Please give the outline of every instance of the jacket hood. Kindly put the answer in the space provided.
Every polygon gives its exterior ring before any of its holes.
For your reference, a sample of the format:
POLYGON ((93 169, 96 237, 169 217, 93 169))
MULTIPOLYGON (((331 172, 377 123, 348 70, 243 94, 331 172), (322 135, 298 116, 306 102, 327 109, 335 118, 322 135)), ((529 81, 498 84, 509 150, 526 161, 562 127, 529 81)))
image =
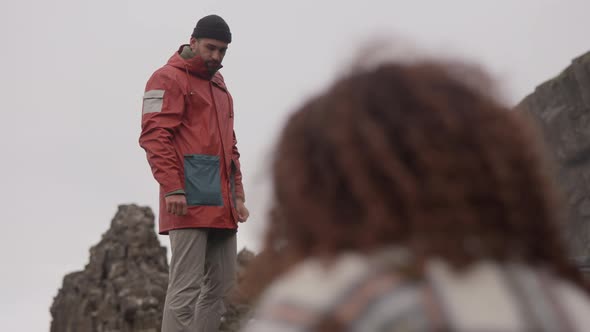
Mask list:
POLYGON ((209 71, 204 61, 201 57, 197 55, 190 58, 185 58, 180 54, 186 54, 191 52, 183 52, 184 49, 189 47, 188 43, 180 46, 179 50, 173 54, 171 58, 168 60, 168 64, 174 67, 190 73, 204 79, 216 81, 222 80, 217 72, 212 75, 209 71))

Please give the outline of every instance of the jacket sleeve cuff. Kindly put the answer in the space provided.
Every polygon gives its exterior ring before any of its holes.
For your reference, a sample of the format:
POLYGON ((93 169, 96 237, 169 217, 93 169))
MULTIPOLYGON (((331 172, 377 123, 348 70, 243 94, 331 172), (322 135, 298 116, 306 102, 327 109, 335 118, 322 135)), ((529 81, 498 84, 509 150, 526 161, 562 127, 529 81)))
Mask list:
POLYGON ((235 193, 236 198, 242 200, 243 202, 247 201, 245 199, 245 195, 243 191, 239 190, 241 191, 236 191, 236 195, 235 193))
POLYGON ((185 195, 185 191, 183 189, 179 189, 179 190, 172 191, 165 194, 164 196, 167 197, 173 195, 185 195))

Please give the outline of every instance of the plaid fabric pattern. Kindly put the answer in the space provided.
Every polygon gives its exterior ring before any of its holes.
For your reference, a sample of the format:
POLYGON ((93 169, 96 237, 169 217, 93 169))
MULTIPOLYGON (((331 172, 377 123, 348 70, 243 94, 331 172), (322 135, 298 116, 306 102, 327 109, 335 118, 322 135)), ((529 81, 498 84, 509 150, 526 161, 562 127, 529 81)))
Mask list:
POLYGON ((285 331, 364 331, 411 332, 418 331, 513 332, 535 331, 544 332, 582 332, 590 329, 590 299, 583 291, 568 283, 555 278, 545 271, 536 270, 517 264, 498 265, 491 262, 482 262, 471 267, 467 271, 456 272, 441 261, 433 261, 428 264, 426 275, 422 280, 410 280, 395 272, 403 270, 404 261, 398 250, 387 250, 370 257, 351 254, 342 256, 335 264, 326 267, 314 260, 305 262, 271 286, 262 298, 255 316, 244 329, 248 332, 285 331))

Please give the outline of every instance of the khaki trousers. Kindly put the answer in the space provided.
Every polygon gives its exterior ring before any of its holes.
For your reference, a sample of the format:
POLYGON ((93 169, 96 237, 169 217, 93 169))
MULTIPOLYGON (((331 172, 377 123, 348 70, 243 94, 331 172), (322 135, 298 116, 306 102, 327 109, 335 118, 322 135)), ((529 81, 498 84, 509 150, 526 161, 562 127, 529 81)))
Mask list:
POLYGON ((236 231, 219 229, 204 228, 194 229, 186 229, 170 230, 169 235, 172 255, 171 259, 169 281, 164 308, 161 332, 213 332, 218 331, 221 316, 225 311, 224 299, 234 285, 237 249, 236 244, 236 231))

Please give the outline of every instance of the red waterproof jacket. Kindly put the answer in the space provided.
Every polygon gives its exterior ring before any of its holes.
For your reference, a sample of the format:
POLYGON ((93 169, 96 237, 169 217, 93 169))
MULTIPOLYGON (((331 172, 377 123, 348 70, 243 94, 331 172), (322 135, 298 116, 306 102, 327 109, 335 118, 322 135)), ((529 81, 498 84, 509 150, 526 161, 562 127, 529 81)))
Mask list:
POLYGON ((142 129, 139 141, 140 145, 145 151, 154 176, 160 185, 160 207, 159 230, 160 234, 166 234, 172 229, 205 227, 233 229, 237 228, 237 212, 235 208, 235 198, 244 198, 238 148, 234 130, 234 115, 232 98, 221 75, 217 72, 211 77, 202 59, 198 56, 187 60, 179 55, 184 46, 169 59, 167 64, 155 72, 148 81, 143 99, 142 118, 142 129), (184 216, 176 216, 167 212, 164 199, 167 194, 184 191, 187 196, 188 214, 184 216))

